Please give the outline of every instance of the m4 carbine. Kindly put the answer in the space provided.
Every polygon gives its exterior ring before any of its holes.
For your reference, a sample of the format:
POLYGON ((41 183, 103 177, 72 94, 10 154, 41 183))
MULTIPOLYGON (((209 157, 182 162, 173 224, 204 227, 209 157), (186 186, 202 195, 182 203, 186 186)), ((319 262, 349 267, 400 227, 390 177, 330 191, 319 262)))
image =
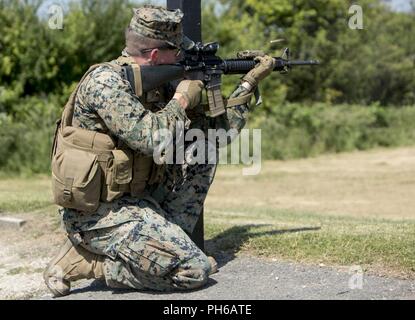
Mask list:
MULTIPOLYGON (((239 58, 233 59, 222 59, 216 55, 219 46, 217 42, 207 43, 208 44, 197 43, 190 49, 184 52, 184 56, 183 60, 176 64, 172 65, 140 66, 140 70, 142 82, 142 93, 146 93, 159 87, 166 83, 183 79, 200 80, 204 82, 207 93, 209 108, 206 114, 211 117, 217 117, 225 112, 225 103, 222 96, 221 87, 222 82, 221 77, 225 74, 245 74, 255 67, 256 62, 254 57, 265 54, 260 51, 246 51, 238 54, 239 58)), ((276 64, 274 70, 283 73, 287 73, 291 67, 297 66, 316 65, 320 63, 314 60, 304 61, 291 61, 289 48, 285 48, 282 57, 274 57, 276 64)), ((127 78, 131 81, 135 74, 129 69, 125 70, 127 78)))

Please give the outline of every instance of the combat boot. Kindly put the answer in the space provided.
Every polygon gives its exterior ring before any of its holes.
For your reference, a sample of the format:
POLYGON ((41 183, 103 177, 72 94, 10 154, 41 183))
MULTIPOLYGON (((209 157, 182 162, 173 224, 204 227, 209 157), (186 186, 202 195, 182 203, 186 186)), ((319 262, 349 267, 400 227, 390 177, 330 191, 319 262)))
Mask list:
POLYGON ((208 256, 208 260, 210 264, 210 270, 209 275, 216 274, 214 273, 218 272, 218 265, 216 261, 212 256, 208 256))
POLYGON ((43 274, 44 279, 47 286, 52 293, 54 297, 58 297, 68 295, 70 292, 70 282, 82 279, 104 279, 103 264, 105 257, 90 252, 80 246, 74 246, 70 240, 68 239, 60 250, 56 257, 50 262, 43 274))

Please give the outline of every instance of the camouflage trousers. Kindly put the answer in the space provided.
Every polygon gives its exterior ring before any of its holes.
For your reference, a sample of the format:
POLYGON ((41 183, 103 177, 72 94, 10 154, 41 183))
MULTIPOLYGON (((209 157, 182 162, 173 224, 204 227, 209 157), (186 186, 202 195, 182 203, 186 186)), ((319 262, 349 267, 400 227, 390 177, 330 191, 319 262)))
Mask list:
POLYGON ((211 267, 207 257, 193 242, 186 233, 191 233, 199 217, 209 187, 212 182, 216 165, 203 165, 189 166, 171 165, 166 176, 166 181, 155 189, 151 198, 140 199, 138 203, 136 199, 124 199, 122 208, 108 208, 112 204, 105 204, 98 210, 118 210, 114 213, 124 214, 128 209, 128 215, 135 217, 133 221, 126 222, 116 226, 82 232, 82 245, 88 250, 95 253, 108 256, 104 264, 106 282, 111 287, 128 287, 136 289, 148 289, 160 291, 182 290, 199 288, 206 284, 211 267))

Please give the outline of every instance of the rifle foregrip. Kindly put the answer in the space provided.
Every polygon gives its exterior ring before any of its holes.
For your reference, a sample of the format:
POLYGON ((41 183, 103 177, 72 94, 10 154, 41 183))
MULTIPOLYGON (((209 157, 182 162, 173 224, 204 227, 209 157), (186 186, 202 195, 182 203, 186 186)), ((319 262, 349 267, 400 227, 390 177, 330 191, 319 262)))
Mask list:
POLYGON ((248 72, 255 67, 256 63, 256 62, 252 60, 236 59, 226 59, 228 60, 224 60, 224 73, 227 74, 243 74, 248 72))
MULTIPOLYGON (((225 74, 244 74, 248 72, 253 69, 256 65, 258 63, 253 60, 241 59, 225 59, 227 60, 223 60, 223 69, 225 74)), ((275 65, 274 71, 282 71, 288 64, 286 60, 279 58, 275 58, 276 62, 276 67, 275 65)))

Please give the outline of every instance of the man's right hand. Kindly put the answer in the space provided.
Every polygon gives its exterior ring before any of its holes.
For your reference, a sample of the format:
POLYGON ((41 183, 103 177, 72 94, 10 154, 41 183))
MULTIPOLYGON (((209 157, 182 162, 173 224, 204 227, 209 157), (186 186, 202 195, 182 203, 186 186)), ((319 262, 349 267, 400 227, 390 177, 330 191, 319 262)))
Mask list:
POLYGON ((176 92, 172 99, 176 99, 179 103, 184 109, 189 108, 193 108, 200 104, 201 100, 201 96, 204 85, 202 81, 198 80, 182 80, 176 88, 176 92))

